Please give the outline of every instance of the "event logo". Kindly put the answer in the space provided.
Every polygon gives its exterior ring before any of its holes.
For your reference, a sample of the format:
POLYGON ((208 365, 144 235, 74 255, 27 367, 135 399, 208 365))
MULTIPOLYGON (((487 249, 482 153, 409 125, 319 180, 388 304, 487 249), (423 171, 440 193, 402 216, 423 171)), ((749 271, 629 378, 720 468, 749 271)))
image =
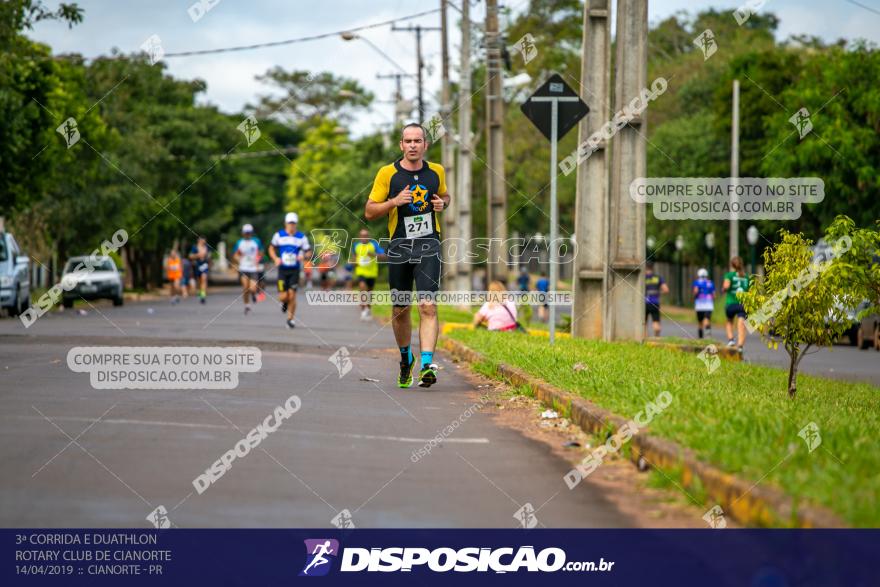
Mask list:
POLYGON ((409 205, 411 210, 415 212, 423 212, 427 210, 429 205, 428 196, 428 191, 426 187, 420 184, 413 184, 410 188, 412 192, 413 200, 409 205))
POLYGON ((332 561, 339 555, 339 542, 334 539, 306 539, 305 542, 307 557, 305 566, 298 576, 323 576, 328 574, 330 570, 332 561))

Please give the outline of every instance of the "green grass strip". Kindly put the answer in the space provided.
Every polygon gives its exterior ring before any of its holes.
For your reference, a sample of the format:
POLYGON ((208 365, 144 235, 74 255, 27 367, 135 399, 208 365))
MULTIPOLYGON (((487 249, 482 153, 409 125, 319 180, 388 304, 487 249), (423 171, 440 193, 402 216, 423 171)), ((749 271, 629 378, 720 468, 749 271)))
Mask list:
POLYGON ((693 449, 700 458, 744 479, 775 486, 797 499, 805 499, 828 508, 855 527, 880 527, 880 388, 866 384, 845 382, 801 374, 796 400, 787 399, 785 370, 724 360, 711 376, 696 354, 629 343, 612 343, 579 339, 560 339, 550 348, 546 339, 509 333, 457 330, 449 335, 483 354, 490 361, 513 365, 560 388, 580 395, 621 416, 632 417, 665 390, 675 397, 671 405, 650 423, 650 432, 693 449), (811 422, 816 422, 823 442, 810 453, 798 431, 811 422), (575 363, 585 364, 587 369, 573 370, 575 363))

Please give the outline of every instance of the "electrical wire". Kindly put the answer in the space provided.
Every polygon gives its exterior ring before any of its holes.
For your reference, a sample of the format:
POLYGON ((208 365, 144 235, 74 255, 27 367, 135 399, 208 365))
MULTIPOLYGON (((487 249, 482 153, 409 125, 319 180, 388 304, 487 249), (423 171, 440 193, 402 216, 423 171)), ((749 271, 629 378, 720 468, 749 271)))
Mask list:
POLYGON ((304 37, 257 44, 211 49, 196 50, 164 54, 164 58, 180 57, 251 50, 269 47, 273 47, 328 38, 340 35, 344 33, 351 33, 385 26, 417 18, 439 12, 440 8, 436 8, 418 13, 393 19, 386 21, 343 30, 304 37))

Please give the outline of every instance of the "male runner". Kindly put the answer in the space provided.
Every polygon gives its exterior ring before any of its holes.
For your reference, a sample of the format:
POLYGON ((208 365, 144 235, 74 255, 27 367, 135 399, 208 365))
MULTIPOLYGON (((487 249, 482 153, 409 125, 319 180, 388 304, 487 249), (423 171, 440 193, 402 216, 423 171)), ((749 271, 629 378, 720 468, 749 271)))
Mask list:
POLYGON ((300 269, 304 256, 304 252, 310 250, 310 245, 306 236, 297 230, 298 217, 296 213, 290 212, 285 215, 285 228, 278 231, 273 237, 270 243, 269 252, 278 269, 278 285, 279 297, 282 304, 282 310, 286 312, 287 317, 286 322, 287 327, 291 329, 295 328, 296 292, 298 287, 300 269))
POLYGON ((369 320, 371 316, 371 293, 374 288, 379 269, 378 261, 380 257, 384 258, 384 251, 380 246, 378 242, 370 238, 369 232, 365 229, 361 229, 359 233, 359 240, 353 244, 353 254, 355 262, 354 274, 361 292, 362 300, 360 305, 361 311, 361 320, 369 320))
POLYGON ((652 322, 653 335, 659 338, 661 331, 661 313, 660 309, 661 295, 669 293, 669 288, 663 277, 654 273, 654 263, 649 261, 645 266, 645 336, 647 337, 648 320, 649 316, 652 322))
POLYGON ((243 291, 244 312, 246 316, 251 310, 250 303, 251 299, 256 303, 258 280, 259 282, 258 269, 259 262, 262 256, 262 244, 259 238, 253 235, 254 230, 252 224, 245 224, 242 228, 242 237, 235 245, 233 253, 238 262, 238 270, 243 291))
POLYGON ((436 383, 438 366, 432 360, 438 334, 438 322, 434 296, 439 288, 441 268, 438 214, 449 205, 450 200, 445 181, 443 166, 423 160, 428 144, 426 130, 418 124, 412 123, 404 127, 399 145, 404 156, 393 163, 382 167, 377 174, 365 208, 365 219, 373 220, 387 215, 390 239, 387 254, 389 265, 389 283, 393 303, 392 326, 401 357, 398 387, 409 388, 413 382, 412 373, 415 361, 411 348, 411 305, 413 281, 416 287, 420 318, 419 337, 421 356, 420 387, 429 387, 436 383))
POLYGON ((197 284, 200 303, 205 304, 207 292, 208 275, 210 263, 210 255, 205 237, 199 237, 196 245, 193 246, 189 255, 192 262, 194 274, 197 284))

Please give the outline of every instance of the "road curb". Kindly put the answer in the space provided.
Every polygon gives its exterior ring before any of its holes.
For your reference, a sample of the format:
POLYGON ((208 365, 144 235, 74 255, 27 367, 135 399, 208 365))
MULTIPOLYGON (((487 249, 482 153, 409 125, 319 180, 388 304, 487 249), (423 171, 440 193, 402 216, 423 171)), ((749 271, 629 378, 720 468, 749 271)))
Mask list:
MULTIPOLYGON (((651 466, 668 470, 680 470, 680 481, 685 487, 692 488, 698 481, 711 501, 720 505, 724 513, 740 523, 749 526, 769 526, 779 522, 793 527, 810 528, 842 528, 848 526, 836 514, 821 506, 798 504, 796 500, 776 488, 750 483, 698 459, 692 450, 684 448, 673 442, 640 431, 631 437, 631 451, 621 450, 637 466, 642 458, 651 466)), ((577 396, 556 387, 515 367, 492 361, 458 341, 443 336, 440 343, 453 357, 468 363, 487 362, 493 365, 500 376, 515 385, 524 385, 532 389, 536 398, 552 408, 569 413, 569 419, 588 433, 609 436, 628 420, 577 396)))

